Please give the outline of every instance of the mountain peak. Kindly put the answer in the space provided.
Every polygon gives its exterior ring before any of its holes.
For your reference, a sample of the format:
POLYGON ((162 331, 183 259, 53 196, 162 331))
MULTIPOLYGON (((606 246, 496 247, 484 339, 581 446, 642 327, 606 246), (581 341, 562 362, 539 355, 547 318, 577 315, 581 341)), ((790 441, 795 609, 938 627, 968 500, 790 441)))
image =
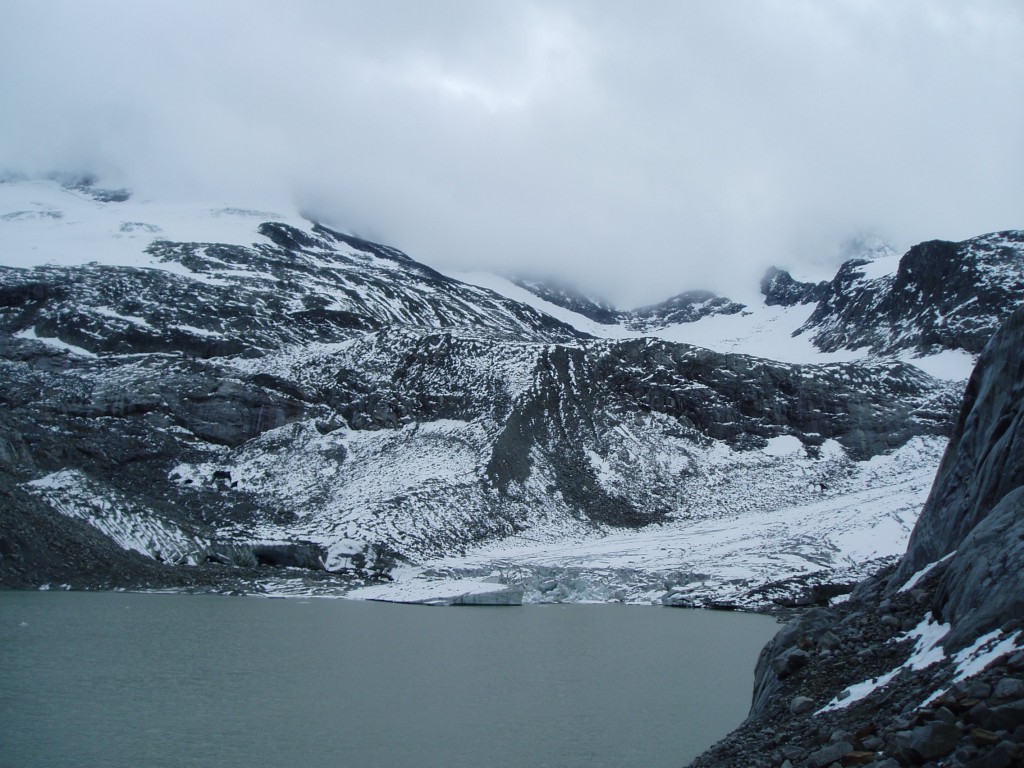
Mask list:
POLYGON ((816 303, 823 298, 827 290, 828 285, 827 281, 816 283, 796 281, 788 271, 773 267, 769 268, 763 277, 760 284, 760 290, 765 299, 765 304, 769 306, 781 306, 788 307, 801 304, 816 303))

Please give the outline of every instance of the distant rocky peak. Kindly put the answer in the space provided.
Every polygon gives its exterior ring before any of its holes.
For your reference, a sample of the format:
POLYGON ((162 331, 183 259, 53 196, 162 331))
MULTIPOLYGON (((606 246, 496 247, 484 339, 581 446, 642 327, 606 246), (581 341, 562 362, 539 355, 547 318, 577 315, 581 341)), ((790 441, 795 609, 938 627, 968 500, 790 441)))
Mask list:
POLYGON ((124 188, 105 188, 97 186, 99 181, 98 177, 90 173, 68 173, 57 172, 49 174, 48 178, 58 183, 66 190, 88 196, 100 203, 125 202, 131 198, 131 190, 124 188))
POLYGON ((813 343, 823 351, 866 348, 875 354, 894 354, 908 349, 918 354, 932 354, 944 350, 961 350, 977 355, 999 325, 1024 299, 1024 231, 1007 231, 980 236, 960 242, 933 240, 915 245, 903 255, 893 273, 870 259, 858 258, 844 262, 802 330, 814 332, 813 343))
POLYGON ((765 304, 769 306, 782 306, 786 307, 817 302, 824 298, 828 290, 828 281, 822 281, 818 283, 796 281, 788 271, 774 267, 770 267, 761 280, 760 289, 765 298, 765 304))
POLYGON ((605 301, 587 296, 575 289, 553 281, 519 278, 513 278, 514 283, 549 303, 562 307, 604 325, 621 325, 632 331, 647 332, 655 331, 675 325, 695 322, 711 315, 724 314, 736 314, 745 310, 747 306, 707 290, 689 290, 675 295, 661 302, 629 310, 618 310, 605 301))
POLYGON ((521 277, 514 277, 510 279, 516 285, 526 290, 545 301, 576 313, 604 325, 613 325, 622 321, 622 313, 604 300, 589 296, 578 290, 556 280, 521 277))
POLYGON ((691 290, 676 295, 658 304, 639 308, 626 313, 626 326, 633 330, 646 331, 655 330, 678 324, 691 323, 712 315, 733 315, 744 311, 747 306, 706 290, 691 290))

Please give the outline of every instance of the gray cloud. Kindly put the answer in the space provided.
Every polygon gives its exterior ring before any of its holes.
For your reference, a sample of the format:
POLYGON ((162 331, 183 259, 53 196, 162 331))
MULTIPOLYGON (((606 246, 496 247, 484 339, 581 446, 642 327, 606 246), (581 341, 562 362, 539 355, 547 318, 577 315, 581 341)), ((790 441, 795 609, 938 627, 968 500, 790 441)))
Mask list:
POLYGON ((25 171, 90 170, 140 190, 180 195, 217 194, 243 205, 286 197, 335 225, 392 243, 434 266, 554 273, 625 304, 653 301, 688 287, 730 289, 739 276, 749 288, 769 262, 808 270, 834 262, 845 239, 873 232, 901 247, 934 237, 961 238, 996 229, 1024 227, 1024 8, 1015 0, 963 3, 952 0, 686 3, 550 2, 194 2, 7 2, 0 9, 0 167, 25 171))

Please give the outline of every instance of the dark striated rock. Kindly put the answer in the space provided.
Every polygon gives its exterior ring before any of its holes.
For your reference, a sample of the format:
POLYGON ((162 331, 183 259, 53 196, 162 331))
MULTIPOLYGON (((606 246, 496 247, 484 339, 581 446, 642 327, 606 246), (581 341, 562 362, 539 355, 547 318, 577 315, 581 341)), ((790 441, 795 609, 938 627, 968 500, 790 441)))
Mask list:
POLYGON ((190 391, 175 393, 169 407, 171 414, 186 428, 201 439, 224 445, 238 445, 262 433, 301 419, 306 415, 306 407, 303 403, 268 392, 256 390, 238 381, 223 379, 215 382, 207 391, 190 391))
POLYGON ((1024 343, 1024 312, 1012 316, 985 349, 968 383, 959 418, 932 490, 913 533, 896 579, 905 577, 955 550, 963 539, 992 509, 1007 494, 1024 483, 1024 460, 1018 447, 1024 419, 1024 379, 1020 371, 1019 351, 1024 343))
POLYGON ((1024 487, 1009 492, 962 541, 955 556, 948 566, 936 597, 936 607, 943 617, 955 625, 946 642, 948 648, 955 649, 968 645, 978 635, 998 627, 1009 618, 1024 618, 1024 497, 1024 487))
POLYGON ((985 349, 967 387, 961 414, 930 494, 912 536, 894 582, 909 578, 915 571, 955 551, 936 598, 936 611, 955 626, 945 645, 953 649, 969 644, 979 633, 1000 627, 1005 621, 1024 618, 1024 515, 1024 376, 1019 353, 1024 347, 1024 312, 1018 311, 1004 325, 985 349), (995 591, 991 584, 1001 584, 995 591))

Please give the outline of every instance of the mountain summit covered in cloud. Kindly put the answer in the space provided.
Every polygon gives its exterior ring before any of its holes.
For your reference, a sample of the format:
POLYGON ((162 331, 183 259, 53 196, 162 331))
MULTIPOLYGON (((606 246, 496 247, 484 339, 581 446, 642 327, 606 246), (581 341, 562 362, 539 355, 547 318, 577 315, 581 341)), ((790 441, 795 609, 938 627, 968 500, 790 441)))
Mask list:
POLYGON ((900 252, 932 237, 955 241, 1020 225, 1024 107, 1017 98, 1024 62, 1020 48, 1024 11, 1016 1, 793 4, 782 14, 771 4, 649 2, 643 13, 608 2, 421 3, 393 0, 378 6, 298 0, 284 7, 261 0, 170 6, 116 2, 85 5, 67 0, 39 4, 10 0, 0 10, 0 95, 0 170, 37 174, 53 169, 86 169, 141 196, 212 199, 241 208, 294 206, 331 228, 397 246, 442 270, 551 275, 624 308, 651 305, 682 289, 702 288, 744 303, 747 276, 777 264, 803 280, 824 280, 875 233, 900 252))

